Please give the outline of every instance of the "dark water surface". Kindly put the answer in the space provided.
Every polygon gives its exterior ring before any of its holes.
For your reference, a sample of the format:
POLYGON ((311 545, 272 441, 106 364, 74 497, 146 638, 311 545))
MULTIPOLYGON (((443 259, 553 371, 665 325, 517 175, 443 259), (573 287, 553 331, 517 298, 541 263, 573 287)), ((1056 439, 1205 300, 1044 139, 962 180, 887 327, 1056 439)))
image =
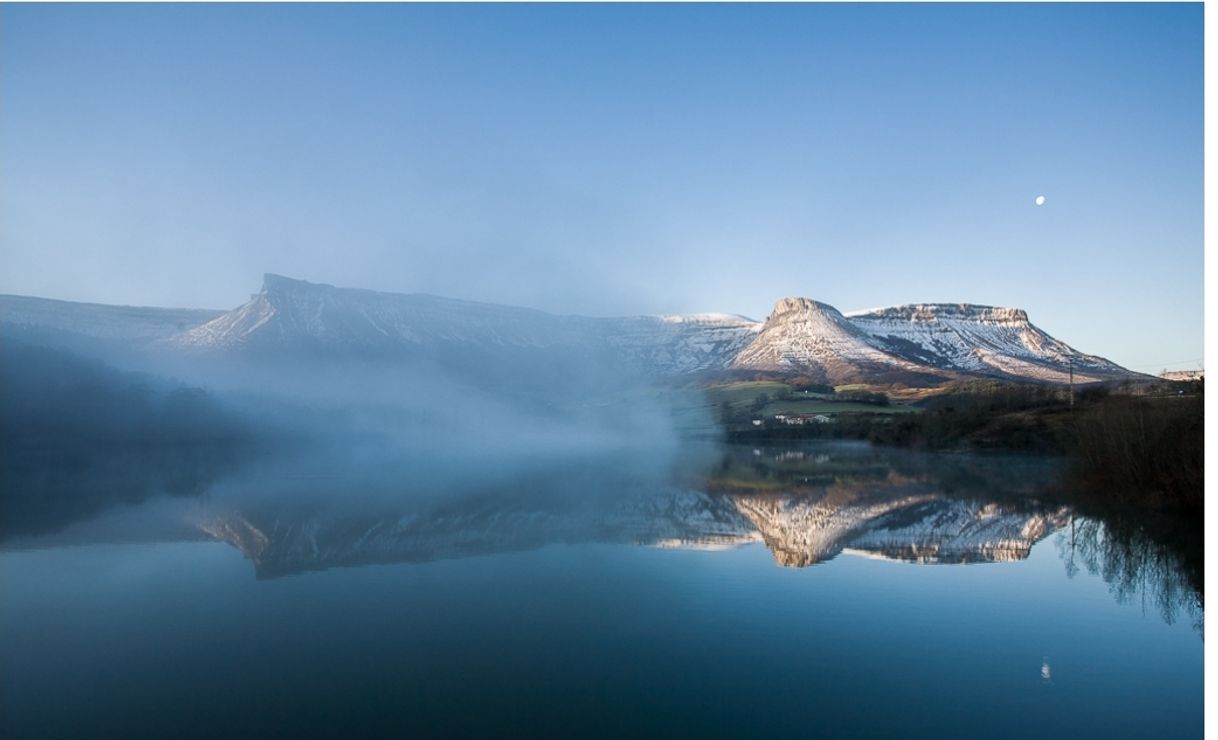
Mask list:
MULTIPOLYGON (((398 470, 375 479, 323 474, 305 464, 206 477, 175 495, 122 496, 98 503, 107 481, 80 483, 91 492, 77 518, 67 503, 6 530, 0 557, 0 735, 5 737, 486 736, 1154 737, 1200 737, 1203 711, 1200 579, 1188 555, 1166 539, 1077 511, 1053 484, 1054 466, 1046 461, 884 452, 853 444, 699 449, 675 462, 597 459, 471 476, 470 470, 398 470)), ((9 480, 28 489, 39 481, 9 480)))

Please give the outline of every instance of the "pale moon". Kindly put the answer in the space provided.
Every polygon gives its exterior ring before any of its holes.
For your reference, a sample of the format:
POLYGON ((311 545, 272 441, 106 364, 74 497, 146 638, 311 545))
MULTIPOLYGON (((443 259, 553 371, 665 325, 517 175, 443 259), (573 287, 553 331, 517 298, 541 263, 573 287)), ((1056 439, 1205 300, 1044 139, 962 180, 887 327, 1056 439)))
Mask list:
POLYGON ((1038 195, 1035 199, 1035 205, 1040 206, 1044 205, 1046 201, 1045 195, 1038 195))

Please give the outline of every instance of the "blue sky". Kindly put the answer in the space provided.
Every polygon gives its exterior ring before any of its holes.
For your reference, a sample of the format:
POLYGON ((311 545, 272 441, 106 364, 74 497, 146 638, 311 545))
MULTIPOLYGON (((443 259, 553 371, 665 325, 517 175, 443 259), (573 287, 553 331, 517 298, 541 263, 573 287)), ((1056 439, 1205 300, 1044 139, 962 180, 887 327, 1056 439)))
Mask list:
POLYGON ((132 304, 232 307, 246 299, 267 271, 342 285, 444 295, 590 314, 723 310, 763 318, 778 297, 803 294, 847 310, 921 300, 1023 306, 1036 324, 1079 348, 1145 371, 1195 366, 1203 347, 1202 5, 946 5, 588 6, 1 6, 0 36, 0 292, 132 304))

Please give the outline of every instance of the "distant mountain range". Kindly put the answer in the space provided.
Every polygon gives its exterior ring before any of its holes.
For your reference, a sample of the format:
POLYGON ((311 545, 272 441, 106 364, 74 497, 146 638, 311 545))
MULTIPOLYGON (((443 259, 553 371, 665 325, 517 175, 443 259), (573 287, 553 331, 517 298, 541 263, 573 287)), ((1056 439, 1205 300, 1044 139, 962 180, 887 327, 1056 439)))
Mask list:
POLYGON ((0 325, 26 332, 49 332, 212 355, 280 355, 299 351, 387 356, 452 354, 494 364, 497 357, 541 356, 547 350, 653 375, 666 376, 713 371, 763 371, 806 376, 815 381, 838 384, 855 382, 936 385, 952 379, 982 377, 1049 382, 1090 382, 1143 377, 1103 358, 1083 353, 1037 328, 1020 309, 961 304, 917 304, 843 314, 832 306, 805 298, 782 298, 764 323, 728 313, 601 318, 555 315, 535 310, 413 294, 397 294, 336 287, 267 274, 260 292, 232 311, 110 306, 0 295, 0 325))
POLYGON ((1159 376, 1161 379, 1180 382, 1185 381, 1196 381, 1204 379, 1204 370, 1183 370, 1181 371, 1164 371, 1159 376))

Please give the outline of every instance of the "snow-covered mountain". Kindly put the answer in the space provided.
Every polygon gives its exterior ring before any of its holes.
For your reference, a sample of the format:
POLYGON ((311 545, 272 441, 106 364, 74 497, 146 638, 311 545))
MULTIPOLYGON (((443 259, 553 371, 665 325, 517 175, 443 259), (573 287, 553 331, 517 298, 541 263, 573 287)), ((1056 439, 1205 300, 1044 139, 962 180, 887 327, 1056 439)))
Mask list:
POLYGON ((1054 338, 1032 324, 1024 310, 965 304, 918 304, 853 312, 847 315, 852 323, 883 344, 894 354, 911 361, 970 374, 993 374, 1066 383, 1072 366, 1075 382, 1088 382, 1130 375, 1129 371, 1101 357, 1085 354, 1054 338))
POLYGON ((724 369, 742 348, 752 340, 761 324, 745 317, 729 314, 692 314, 680 315, 645 316, 598 320, 597 331, 613 354, 621 358, 632 368, 655 371, 665 374, 678 374, 724 369))
POLYGON ((866 378, 878 382, 892 382, 925 375, 927 379, 936 379, 937 375, 923 364, 906 359, 890 351, 885 344, 850 321, 834 307, 806 298, 780 299, 754 339, 739 352, 732 362, 735 368, 793 371, 825 382, 840 383, 866 378))
POLYGON ((660 376, 724 370, 760 370, 803 374, 828 383, 872 382, 929 386, 960 377, 993 377, 1066 383, 1072 370, 1076 382, 1139 377, 1107 360, 1077 351, 1031 324, 1023 310, 963 304, 918 304, 843 314, 834 307, 806 298, 781 298, 764 324, 730 313, 602 318, 556 315, 535 310, 415 294, 409 295, 336 287, 267 274, 261 291, 240 307, 227 312, 104 306, 0 295, 0 324, 28 329, 33 327, 109 339, 161 344, 175 350, 206 354, 277 355, 296 350, 442 358, 457 366, 494 366, 499 362, 541 362, 571 358, 587 367, 618 368, 660 376))
POLYGON ((965 376, 976 376, 1068 382, 1072 370, 1076 383, 1132 377, 1137 375, 1101 357, 1081 353, 1031 324, 1024 310, 964 304, 917 304, 842 314, 831 306, 804 298, 780 299, 753 341, 733 359, 733 367, 801 373, 829 383, 852 382, 864 377, 875 382, 897 381, 915 383, 965 376))
POLYGON ((453 343, 460 345, 540 348, 578 343, 586 338, 578 325, 581 319, 571 320, 534 310, 443 298, 429 295, 407 295, 334 287, 267 274, 261 291, 241 306, 173 338, 176 345, 214 350, 249 348, 276 350, 299 348, 316 348, 372 350, 453 343))
POLYGON ((620 363, 632 369, 669 374, 723 368, 756 331, 758 323, 737 315, 715 314, 597 318, 555 315, 535 310, 415 294, 409 295, 340 288, 267 274, 262 289, 247 304, 172 338, 178 347, 214 351, 317 349, 387 353, 453 350, 491 352, 549 350, 620 363))

